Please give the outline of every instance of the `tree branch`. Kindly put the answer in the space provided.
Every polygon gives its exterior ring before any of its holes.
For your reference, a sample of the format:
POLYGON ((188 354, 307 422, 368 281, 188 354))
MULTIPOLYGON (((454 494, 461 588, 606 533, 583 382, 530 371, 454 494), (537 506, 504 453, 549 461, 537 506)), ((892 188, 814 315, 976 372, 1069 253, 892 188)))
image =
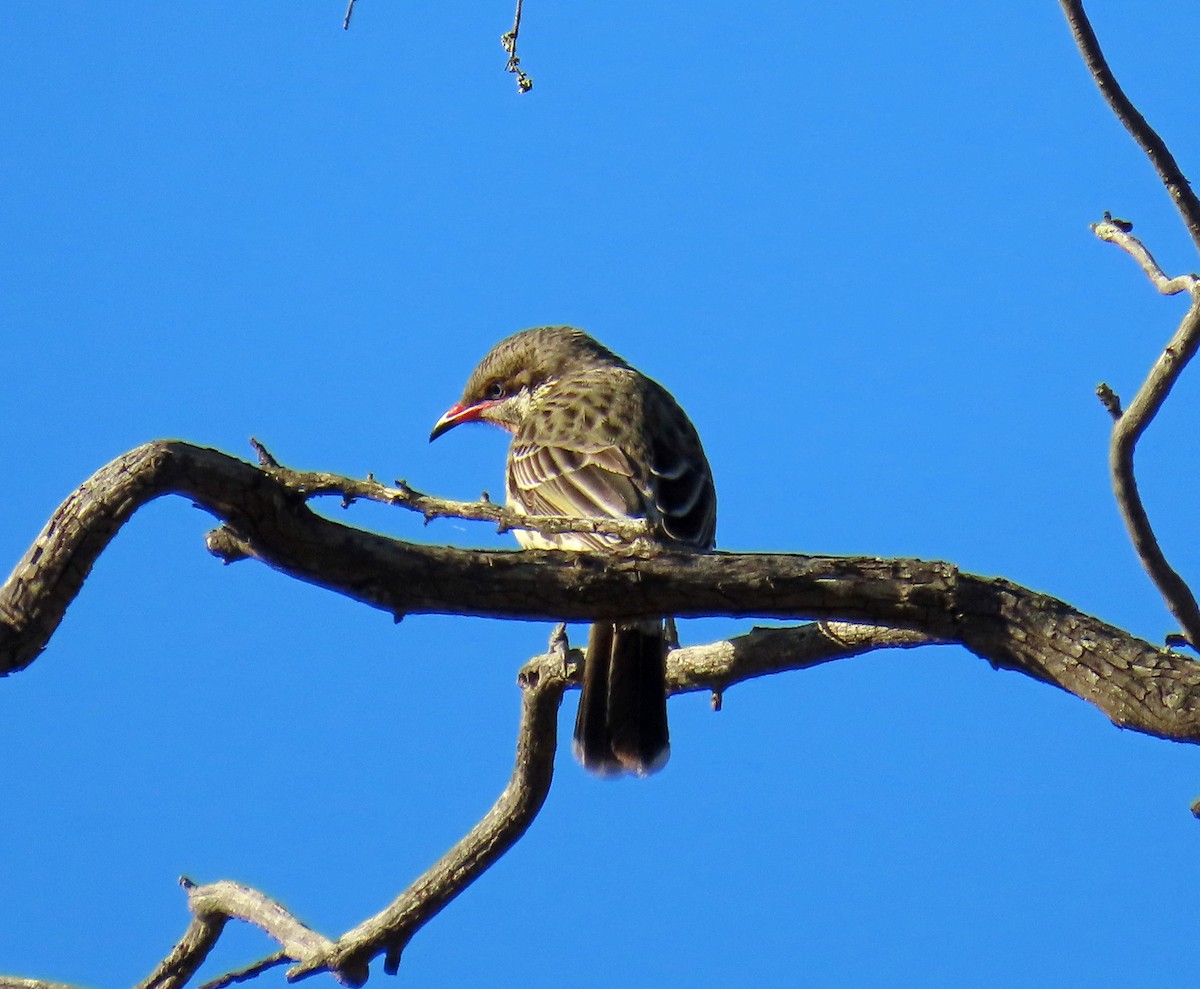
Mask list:
POLYGON ((533 81, 520 66, 520 58, 517 53, 517 46, 520 30, 523 4, 523 0, 516 0, 513 28, 501 36, 502 46, 507 54, 506 71, 516 75, 519 94, 525 94, 533 88, 533 81))
POLYGON ((199 989, 226 989, 226 987, 258 977, 273 968, 288 964, 292 961, 284 951, 279 951, 245 967, 228 972, 217 978, 204 983, 199 989))
POLYGON ((301 471, 283 467, 258 440, 252 438, 251 443, 257 454, 260 466, 290 489, 307 497, 336 495, 341 497, 343 507, 348 507, 355 501, 361 499, 404 508, 422 514, 426 524, 441 517, 494 522, 500 534, 519 529, 548 533, 582 532, 615 535, 623 541, 636 544, 650 535, 650 527, 644 520, 609 518, 573 518, 561 516, 530 515, 492 502, 485 491, 477 503, 435 497, 414 489, 403 480, 397 480, 394 486, 386 486, 370 475, 364 481, 326 472, 301 471))
POLYGON ((1168 191, 1196 246, 1200 250, 1200 202, 1166 144, 1127 97, 1109 67, 1084 9, 1082 0, 1060 0, 1060 4, 1085 62, 1103 96, 1116 116, 1146 154, 1168 191))
POLYGON ((1152 422, 1200 344, 1200 277, 1185 274, 1169 280, 1142 243, 1132 235, 1129 223, 1111 221, 1106 215, 1106 220, 1091 227, 1099 238, 1121 247, 1138 262, 1161 294, 1170 295, 1189 292, 1192 301, 1176 332, 1158 359, 1127 409, 1121 413, 1120 404, 1107 384, 1101 386, 1101 399, 1114 417, 1109 459, 1114 493, 1123 519, 1139 559, 1181 628, 1186 642, 1200 649, 1200 607, 1187 584, 1169 564, 1156 538, 1137 487, 1133 463, 1136 444, 1152 422))
POLYGON ((39 655, 102 549, 138 506, 169 492, 184 495, 225 522, 209 539, 226 558, 246 556, 394 615, 436 613, 551 620, 581 620, 673 614, 864 622, 917 631, 939 640, 960 643, 992 664, 1056 684, 1100 707, 1115 723, 1162 737, 1200 741, 1200 666, 1182 655, 1153 646, 1059 601, 1007 581, 964 574, 950 564, 916 560, 733 553, 617 555, 531 551, 475 551, 407 543, 332 522, 312 512, 305 502, 312 492, 291 488, 282 468, 261 469, 219 452, 176 441, 160 441, 141 446, 104 467, 63 503, 0 590, 0 671, 18 671, 39 655))

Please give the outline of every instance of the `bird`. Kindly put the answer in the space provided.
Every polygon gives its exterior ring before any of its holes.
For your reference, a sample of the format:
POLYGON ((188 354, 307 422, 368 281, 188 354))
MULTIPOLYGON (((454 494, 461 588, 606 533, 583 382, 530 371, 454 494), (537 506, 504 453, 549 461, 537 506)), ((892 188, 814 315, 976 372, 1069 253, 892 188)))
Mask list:
MULTIPOLYGON (((669 392, 580 329, 568 326, 543 326, 520 331, 498 342, 471 372, 460 399, 437 420, 429 441, 466 422, 489 422, 513 434, 506 461, 506 503, 522 514, 646 520, 652 543, 667 549, 705 551, 715 547, 716 493, 711 470, 695 426, 669 392)), ((648 775, 665 766, 670 750, 666 706, 666 616, 617 617, 593 623, 589 632, 572 750, 584 768, 600 776, 648 775)), ((517 528, 516 537, 522 548, 610 552, 623 544, 617 536, 595 533, 546 534, 517 528)))

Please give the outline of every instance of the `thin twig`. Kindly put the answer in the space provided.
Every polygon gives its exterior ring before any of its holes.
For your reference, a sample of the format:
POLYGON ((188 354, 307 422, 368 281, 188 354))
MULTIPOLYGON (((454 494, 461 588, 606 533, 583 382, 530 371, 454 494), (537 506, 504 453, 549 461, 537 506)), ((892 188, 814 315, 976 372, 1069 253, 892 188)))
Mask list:
POLYGON ((506 65, 506 71, 516 74, 519 93, 526 93, 533 88, 533 80, 520 67, 520 59, 516 51, 522 14, 523 0, 516 0, 516 6, 513 25, 512 29, 501 36, 502 46, 509 56, 506 65))
POLYGON ((348 0, 343 22, 343 30, 348 30, 349 28, 355 5, 358 0, 348 0))
POLYGON ((228 972, 219 977, 201 985, 198 989, 224 989, 231 985, 250 980, 273 968, 292 962, 292 958, 285 951, 280 951, 242 968, 228 972))
POLYGON ((1164 141, 1131 102, 1118 83, 1108 65, 1084 9, 1082 0, 1059 0, 1081 54, 1102 94, 1114 113, 1146 154, 1165 185, 1196 246, 1200 250, 1200 202, 1164 141))
POLYGON ((342 497, 343 507, 361 499, 400 507, 422 514, 427 522, 440 518, 496 522, 498 532, 503 533, 516 529, 531 530, 546 534, 582 532, 618 536, 634 553, 648 547, 645 538, 652 532, 646 520, 634 519, 573 518, 562 516, 526 515, 490 501, 485 494, 478 503, 439 498, 422 493, 399 479, 394 486, 384 485, 370 476, 366 479, 354 479, 327 472, 298 471, 282 466, 260 441, 250 438, 260 465, 289 488, 302 494, 304 498, 335 495, 342 497))
MULTIPOLYGON (((1099 239, 1118 245, 1136 260, 1161 294, 1168 295, 1190 292, 1192 303, 1171 340, 1155 363, 1129 406, 1123 413, 1101 391, 1099 396, 1115 419, 1111 440, 1109 461, 1115 497, 1131 540, 1142 564, 1183 631, 1184 639, 1195 648, 1200 648, 1200 607, 1187 584, 1169 564, 1155 536, 1137 486, 1133 463, 1136 444, 1162 407, 1179 377, 1200 346, 1200 279, 1195 274, 1168 278, 1142 243, 1132 234, 1130 225, 1107 218, 1104 222, 1092 226, 1099 239)), ((1105 386, 1108 396, 1116 396, 1105 386)))

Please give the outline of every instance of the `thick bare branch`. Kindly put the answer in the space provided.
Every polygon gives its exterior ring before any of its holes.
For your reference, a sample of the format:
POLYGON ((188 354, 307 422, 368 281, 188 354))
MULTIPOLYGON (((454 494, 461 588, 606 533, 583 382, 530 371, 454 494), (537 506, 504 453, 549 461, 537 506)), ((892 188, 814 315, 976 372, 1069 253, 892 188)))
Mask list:
POLYGON ((1200 250, 1200 202, 1166 144, 1127 97, 1108 65, 1084 9, 1082 0, 1059 0, 1081 54, 1098 87, 1114 113, 1146 154, 1165 185, 1196 246, 1200 250))
POLYGON ((1118 724, 1164 737, 1200 741, 1200 666, 1181 655, 1155 647, 1059 601, 1003 580, 972 576, 940 562, 768 554, 705 554, 609 555, 528 551, 472 551, 402 542, 330 521, 307 508, 308 492, 288 488, 279 475, 217 452, 173 440, 143 445, 106 466, 66 500, 0 590, 0 671, 21 670, 42 650, 105 544, 139 505, 168 492, 182 494, 225 521, 222 543, 296 578, 315 583, 392 614, 436 613, 563 620, 653 615, 809 618, 887 625, 962 644, 991 663, 1056 684, 1096 704, 1118 724))
MULTIPOLYGON (((1168 295, 1190 292, 1192 303, 1173 337, 1153 366, 1133 400, 1123 413, 1114 398, 1104 403, 1115 419, 1110 445, 1109 463, 1116 500, 1133 545, 1146 571, 1160 592, 1188 642, 1200 649, 1200 607, 1186 582, 1169 564, 1154 533, 1138 489, 1134 469, 1134 455, 1137 442, 1152 422, 1200 344, 1200 278, 1194 275, 1167 277, 1141 242, 1131 234, 1129 224, 1106 221, 1092 226, 1097 236, 1126 250, 1140 265, 1161 294, 1168 295)), ((1111 396, 1112 390, 1101 386, 1111 396)))

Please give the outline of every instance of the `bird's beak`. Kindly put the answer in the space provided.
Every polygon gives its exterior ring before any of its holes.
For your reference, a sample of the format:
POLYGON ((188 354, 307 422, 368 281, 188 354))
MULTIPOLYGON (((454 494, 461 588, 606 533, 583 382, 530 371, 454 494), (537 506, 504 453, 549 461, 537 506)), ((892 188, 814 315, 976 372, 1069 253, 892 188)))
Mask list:
POLYGON ((445 412, 435 425, 429 437, 431 442, 457 425, 466 422, 478 421, 487 407, 486 402, 473 405, 465 405, 457 403, 445 412))

